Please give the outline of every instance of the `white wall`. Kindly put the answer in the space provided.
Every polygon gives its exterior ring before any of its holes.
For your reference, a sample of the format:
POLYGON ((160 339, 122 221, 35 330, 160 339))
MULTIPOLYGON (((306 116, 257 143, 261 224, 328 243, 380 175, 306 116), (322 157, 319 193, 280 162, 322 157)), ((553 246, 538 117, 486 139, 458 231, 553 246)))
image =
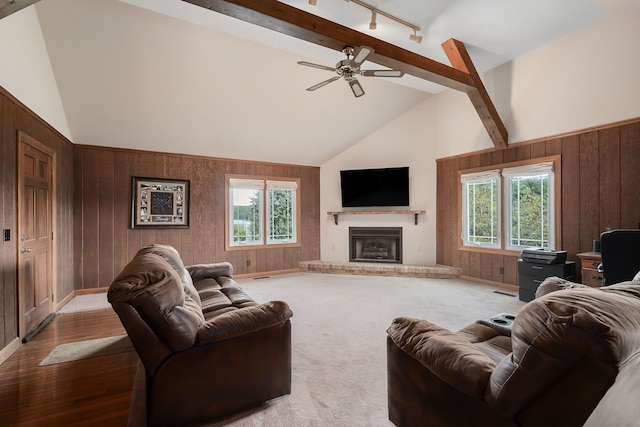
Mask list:
POLYGON ((0 27, 0 85, 69 139, 72 139, 50 63, 47 50, 38 19, 34 6, 30 6, 2 19, 0 27))
MULTIPOLYGON (((634 13, 620 13, 580 31, 520 57, 483 75, 483 81, 509 133, 510 144, 574 131, 632 118, 640 117, 640 54, 637 47, 640 36, 640 14, 636 6, 634 13)), ((438 157, 444 157, 492 147, 490 140, 468 100, 463 94, 448 90, 437 96, 437 107, 432 113, 437 115, 438 157)))
POLYGON ((433 109, 433 98, 419 105, 335 158, 321 166, 320 176, 321 182, 321 255, 323 261, 344 262, 349 260, 348 247, 348 230, 350 226, 403 226, 403 259, 405 264, 424 264, 429 262, 432 250, 425 245, 435 240, 435 207, 432 203, 435 199, 435 169, 423 160, 432 157, 435 140, 433 132, 435 128, 434 117, 430 113, 433 109), (414 216, 389 214, 379 215, 341 215, 337 226, 334 221, 334 217, 325 212, 341 210, 339 171, 343 169, 355 169, 409 166, 410 192, 410 210, 426 210, 426 214, 418 215, 418 225, 414 225, 414 216))
MULTIPOLYGON (((447 90, 431 98, 321 166, 321 259, 327 261, 348 262, 348 227, 364 225, 403 226, 405 231, 405 264, 435 264, 436 223, 435 218, 436 159, 494 147, 467 96, 458 92, 447 90), (396 218, 390 215, 378 216, 344 216, 337 227, 326 211, 340 210, 339 185, 339 170, 350 168, 399 166, 409 164, 411 179, 411 208, 427 210, 426 218, 421 215, 419 226, 414 226, 411 218, 396 218)), ((578 32, 529 53, 484 74, 483 81, 509 133, 510 144, 587 128, 632 118, 640 117, 640 56, 637 45, 640 38, 640 18, 637 7, 632 7, 578 32)))
POLYGON ((520 141, 534 137, 567 132, 640 116, 640 85, 639 81, 640 63, 639 43, 640 37, 640 14, 615 16, 578 34, 571 35, 557 42, 550 49, 541 49, 513 63, 512 71, 512 106, 513 112, 511 129, 513 140, 520 141), (548 64, 541 67, 534 64, 548 64))

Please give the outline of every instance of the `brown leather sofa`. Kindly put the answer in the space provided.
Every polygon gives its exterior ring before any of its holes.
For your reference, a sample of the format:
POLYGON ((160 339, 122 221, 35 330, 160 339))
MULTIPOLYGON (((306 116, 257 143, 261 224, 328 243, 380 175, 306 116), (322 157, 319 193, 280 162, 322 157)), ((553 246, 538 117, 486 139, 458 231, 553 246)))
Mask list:
POLYGON ((229 262, 185 267, 177 251, 170 246, 151 245, 141 249, 113 282, 108 291, 108 299, 123 324, 144 366, 146 374, 146 417, 148 426, 183 426, 196 424, 248 408, 270 399, 291 393, 291 311, 285 302, 275 301, 259 304, 250 298, 232 278, 232 267, 229 262))
POLYGON ((518 312, 509 332, 480 321, 472 324, 455 333, 424 320, 398 317, 387 330, 389 420, 398 426, 556 426, 637 425, 638 411, 635 399, 640 379, 640 282, 626 282, 601 288, 593 288, 560 280, 560 285, 547 283, 537 297, 518 312), (611 405, 631 408, 623 415, 611 405))

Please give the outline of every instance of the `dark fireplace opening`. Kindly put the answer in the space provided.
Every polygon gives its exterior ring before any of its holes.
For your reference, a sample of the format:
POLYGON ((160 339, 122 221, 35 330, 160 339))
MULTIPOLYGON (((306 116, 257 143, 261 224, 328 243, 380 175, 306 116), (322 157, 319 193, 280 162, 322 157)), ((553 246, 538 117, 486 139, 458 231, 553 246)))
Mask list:
POLYGON ((349 262, 355 262, 402 263, 402 227, 349 227, 349 262))

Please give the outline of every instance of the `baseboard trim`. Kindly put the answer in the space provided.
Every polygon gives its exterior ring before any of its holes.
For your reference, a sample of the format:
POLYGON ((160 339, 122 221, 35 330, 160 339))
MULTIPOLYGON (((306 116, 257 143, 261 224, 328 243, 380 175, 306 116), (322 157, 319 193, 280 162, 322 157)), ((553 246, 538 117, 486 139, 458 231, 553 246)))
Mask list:
POLYGON ((254 273, 234 274, 233 277, 237 279, 248 278, 252 278, 265 277, 274 275, 278 275, 292 273, 300 272, 300 268, 295 268, 293 269, 279 270, 254 273))
POLYGON ((85 289, 75 290, 73 291, 74 296, 79 295, 95 294, 100 293, 104 293, 108 291, 108 287, 102 287, 100 288, 85 289))
POLYGON ((489 280, 481 279, 475 277, 465 276, 464 275, 459 277, 467 281, 468 281, 486 285, 498 287, 512 291, 517 292, 518 290, 518 286, 489 280))
POLYGON ((8 345, 1 349, 0 350, 0 364, 1 364, 9 358, 14 353, 20 348, 20 339, 17 337, 11 341, 8 345))
POLYGON ((56 303, 55 310, 56 313, 59 310, 71 300, 75 295, 75 291, 73 291, 60 301, 56 303))

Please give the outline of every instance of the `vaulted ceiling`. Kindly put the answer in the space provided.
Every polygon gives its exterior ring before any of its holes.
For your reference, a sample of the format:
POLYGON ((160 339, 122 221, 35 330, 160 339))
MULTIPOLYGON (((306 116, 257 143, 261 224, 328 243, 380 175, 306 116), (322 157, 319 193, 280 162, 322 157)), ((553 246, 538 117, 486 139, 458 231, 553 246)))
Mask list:
MULTIPOLYGON (((331 76, 330 72, 295 64, 299 59, 331 66, 345 57, 339 52, 206 9, 213 2, 199 1, 201 6, 178 0, 41 0, 36 7, 73 141, 79 144, 112 146, 222 157, 313 165, 320 165, 446 87, 410 75, 397 79, 359 77, 366 94, 356 99, 346 84, 340 80, 311 93, 304 89, 331 76)), ((297 8, 425 58, 452 66, 441 44, 449 39, 461 40, 480 74, 607 16, 599 4, 584 0, 491 1, 461 0, 372 0, 366 3, 421 27, 422 44, 408 39, 412 30, 378 15, 376 30, 368 30, 371 13, 351 1, 319 0, 313 7, 305 0, 287 0, 282 5, 297 8)), ((381 68, 367 60, 362 68, 381 68)))

